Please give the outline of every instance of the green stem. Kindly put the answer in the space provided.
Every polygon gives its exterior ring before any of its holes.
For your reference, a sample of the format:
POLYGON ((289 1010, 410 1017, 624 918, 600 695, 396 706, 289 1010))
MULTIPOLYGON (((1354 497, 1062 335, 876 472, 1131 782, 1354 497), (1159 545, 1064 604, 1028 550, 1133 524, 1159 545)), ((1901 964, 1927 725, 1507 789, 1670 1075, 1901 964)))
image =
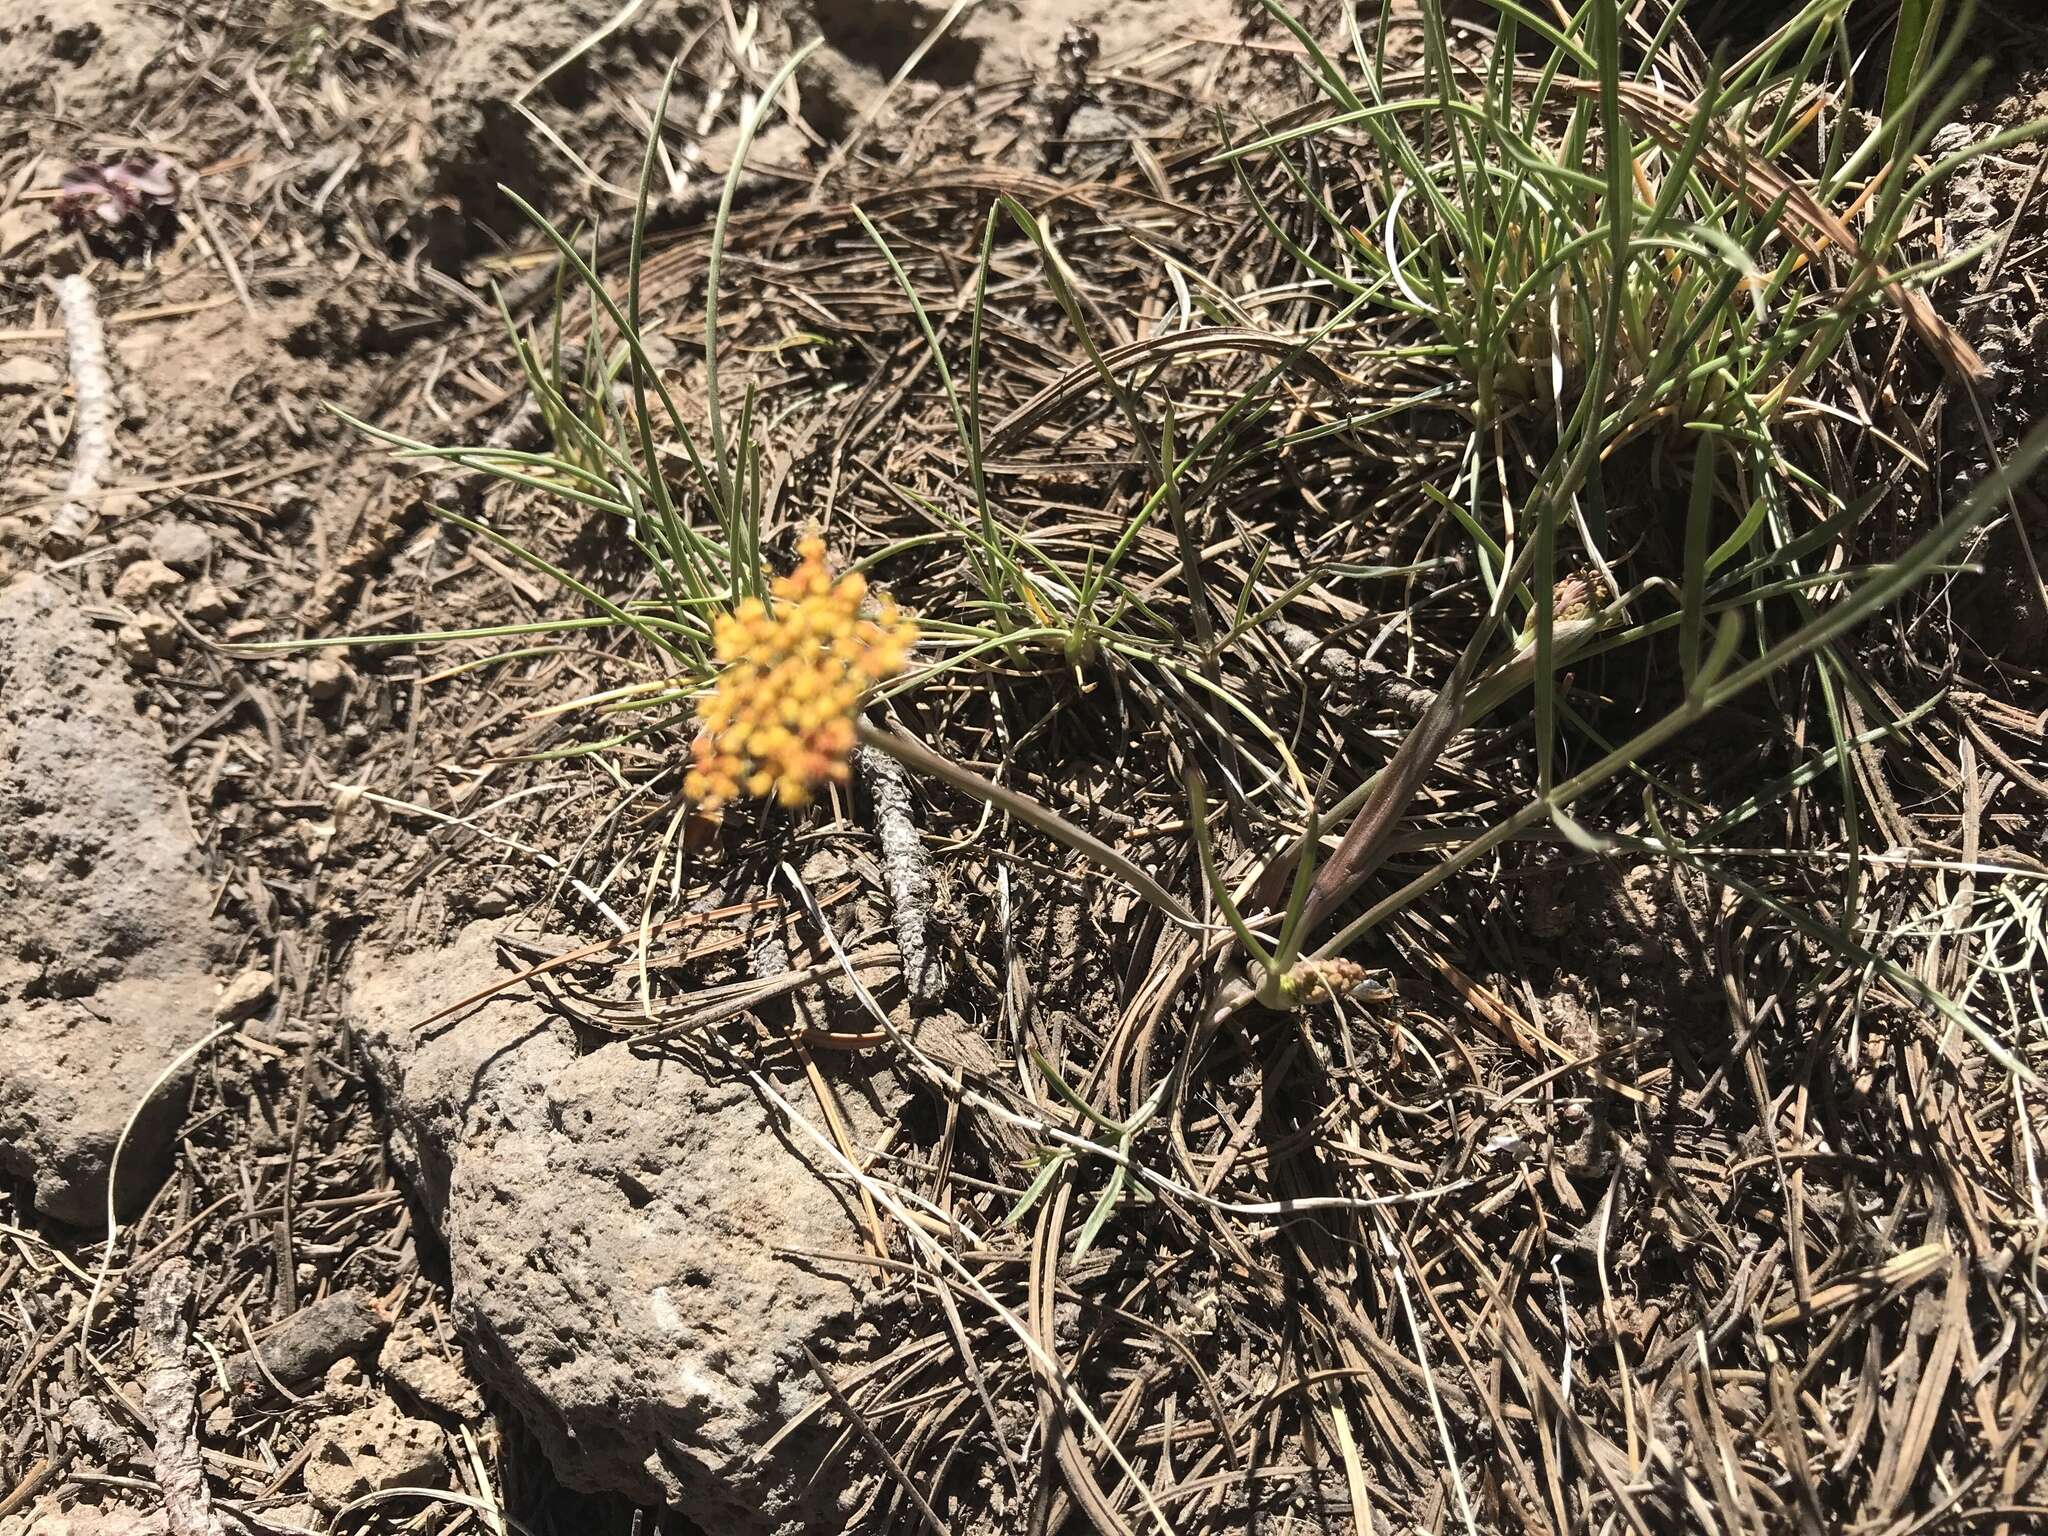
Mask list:
POLYGON ((855 721, 858 741, 1026 823, 1106 871, 1128 882, 1145 899, 1171 920, 1197 931, 1204 926, 1190 909, 1133 860, 1027 796, 992 781, 938 754, 926 745, 863 717, 855 721))

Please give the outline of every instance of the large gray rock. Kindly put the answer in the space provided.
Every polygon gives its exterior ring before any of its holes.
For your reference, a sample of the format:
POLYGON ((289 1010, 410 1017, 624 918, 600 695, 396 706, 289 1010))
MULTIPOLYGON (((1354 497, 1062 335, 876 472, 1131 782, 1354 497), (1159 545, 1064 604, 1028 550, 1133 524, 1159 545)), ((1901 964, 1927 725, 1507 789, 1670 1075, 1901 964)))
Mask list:
MULTIPOLYGON (((162 734, 140 715, 112 642, 53 581, 27 574, 0 589, 0 914, 0 1168, 34 1183, 36 1208, 60 1220, 87 1225, 103 1219, 109 1161, 123 1124, 167 1066, 210 1027, 212 992, 206 952, 210 905, 184 796, 170 777, 162 734)), ((164 1172, 184 1084, 182 1074, 150 1097, 123 1152, 120 1195, 124 1207, 140 1203, 164 1172)))
POLYGON ((96 1505, 76 1502, 79 1495, 70 1489, 58 1494, 46 1494, 27 1509, 0 1519, 0 1536, 167 1536, 168 1522, 160 1509, 145 1511, 118 1504, 96 1505))
POLYGON ((567 1027, 520 988, 421 1029, 422 1020, 507 978, 488 923, 473 924, 450 946, 396 957, 361 948, 350 970, 350 1019, 386 1102, 394 1161, 447 1248, 453 1317, 481 1379, 519 1409, 568 1486, 687 1506, 702 1529, 740 1536, 842 1528, 843 1468, 817 1469, 839 1426, 828 1411, 760 1457, 789 1419, 821 1395, 802 1353, 806 1343, 829 1355, 855 1326, 856 1298, 849 1285, 773 1251, 857 1252, 860 1238, 839 1198, 793 1149, 743 1079, 714 1078, 615 1042, 580 1055, 567 1027))

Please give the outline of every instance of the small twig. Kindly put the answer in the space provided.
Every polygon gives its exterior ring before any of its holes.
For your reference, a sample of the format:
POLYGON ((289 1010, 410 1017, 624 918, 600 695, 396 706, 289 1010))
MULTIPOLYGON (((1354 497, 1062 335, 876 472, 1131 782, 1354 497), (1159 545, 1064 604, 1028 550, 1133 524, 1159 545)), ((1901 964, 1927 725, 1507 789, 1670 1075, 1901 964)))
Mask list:
POLYGON ((163 1494, 168 1526, 172 1536, 226 1536, 213 1508, 202 1460, 198 1429, 199 1374, 187 1358, 188 1312, 194 1290, 190 1262, 174 1258, 161 1265, 152 1276, 143 1301, 142 1318, 149 1346, 149 1364, 143 1380, 143 1405, 154 1435, 157 1483, 163 1494))
POLYGON ((1435 698, 1434 690, 1408 679, 1386 664, 1324 640, 1299 625, 1285 623, 1275 626, 1274 634, 1291 658, 1312 675, 1351 698, 1382 704, 1411 720, 1422 718, 1435 698))
POLYGON ((941 996, 947 983, 943 964, 930 951, 926 939, 934 892, 930 861, 914 820, 906 772, 899 759, 865 744, 857 751, 855 760, 874 807, 877 833, 881 847, 883 872, 892 907, 903 976, 910 995, 921 1002, 941 996))
POLYGON ((259 320, 260 316, 244 278, 232 254, 202 200, 196 195, 189 201, 210 249, 227 277, 241 305, 252 320, 259 320))
POLYGON ((119 1228, 117 1197, 122 1156, 130 1134, 158 1093, 213 1044, 240 1029, 240 1024, 232 1020, 222 1023, 185 1050, 164 1067, 129 1112, 109 1158, 106 1185, 106 1211, 107 1231, 100 1264, 95 1272, 80 1319, 79 1340, 82 1345, 89 1341, 94 1315, 114 1268, 119 1228))
POLYGON ((94 1398, 80 1394, 68 1406, 70 1426, 93 1452, 101 1458, 101 1464, 109 1466, 118 1463, 141 1466, 148 1464, 149 1454, 126 1426, 114 1420, 94 1398))
POLYGON ((4 1518, 27 1506, 36 1495, 62 1472, 69 1458, 56 1458, 44 1457, 34 1464, 15 1487, 0 1500, 0 1518, 4 1518))
POLYGON ((101 476, 110 461, 113 422, 112 385, 106 365, 104 337, 93 288, 84 274, 70 274, 57 285, 57 297, 68 349, 75 399, 73 468, 65 498, 50 521, 45 538, 46 549, 60 557, 77 551, 98 518, 93 506, 101 476))
POLYGON ((828 1396, 851 1427, 857 1431, 887 1471, 912 1501, 932 1531, 942 1536, 950 1528, 940 1518, 899 1461, 869 1422, 834 1380, 814 1350, 806 1341, 802 1346, 807 1362, 828 1396))

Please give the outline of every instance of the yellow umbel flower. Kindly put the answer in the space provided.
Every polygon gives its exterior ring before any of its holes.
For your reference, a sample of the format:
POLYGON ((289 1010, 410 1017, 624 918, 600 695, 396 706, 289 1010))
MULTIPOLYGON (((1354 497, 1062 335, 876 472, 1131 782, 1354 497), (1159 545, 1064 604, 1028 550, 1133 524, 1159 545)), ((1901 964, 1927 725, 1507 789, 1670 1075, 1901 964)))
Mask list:
POLYGON ((716 621, 713 650, 723 669, 696 711, 702 728, 692 746, 693 765, 685 781, 685 794, 710 811, 741 795, 775 798, 786 806, 802 806, 822 782, 845 782, 855 737, 854 718, 870 688, 904 668, 919 631, 885 600, 870 619, 860 613, 869 589, 862 575, 832 576, 821 539, 809 538, 799 546, 799 566, 773 584, 772 604, 750 597, 716 621))

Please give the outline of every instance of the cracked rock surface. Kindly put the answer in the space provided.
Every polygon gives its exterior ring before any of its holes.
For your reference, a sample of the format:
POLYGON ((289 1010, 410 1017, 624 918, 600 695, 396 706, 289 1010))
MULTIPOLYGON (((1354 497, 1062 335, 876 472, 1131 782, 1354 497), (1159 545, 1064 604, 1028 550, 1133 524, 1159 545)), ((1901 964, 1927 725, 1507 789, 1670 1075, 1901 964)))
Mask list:
POLYGON ((179 1073, 151 1094, 152 1082, 211 1027, 214 996, 207 943, 212 905, 183 792, 170 776, 162 732, 139 713, 112 637, 88 620, 75 599, 44 577, 25 574, 0 589, 0 909, 8 914, 0 949, 0 1168, 33 1184, 37 1210, 80 1226, 103 1222, 110 1159, 129 1112, 148 1098, 121 1156, 119 1204, 132 1210, 157 1186, 167 1162, 185 1076, 179 1073))
MULTIPOLYGON (((787 1252, 857 1253, 861 1239, 836 1191, 806 1163, 807 1138, 790 1138, 742 1074, 709 1072, 615 1042, 580 1052, 566 1025, 519 988, 423 1028, 434 1013, 507 978, 488 922, 472 924, 446 946, 397 955, 360 948, 352 968, 350 1017, 389 1110, 394 1161, 446 1251, 454 1321, 481 1381, 518 1408, 567 1485, 688 1507, 707 1531, 775 1533, 839 1528, 846 1466, 818 1467, 839 1426, 828 1412, 776 1442, 785 1425, 822 1395, 802 1353, 806 1344, 828 1356, 857 1331, 856 1296, 837 1267, 801 1263, 787 1252)), ((858 1137, 874 1122, 857 1088, 841 1093, 858 1137)))

